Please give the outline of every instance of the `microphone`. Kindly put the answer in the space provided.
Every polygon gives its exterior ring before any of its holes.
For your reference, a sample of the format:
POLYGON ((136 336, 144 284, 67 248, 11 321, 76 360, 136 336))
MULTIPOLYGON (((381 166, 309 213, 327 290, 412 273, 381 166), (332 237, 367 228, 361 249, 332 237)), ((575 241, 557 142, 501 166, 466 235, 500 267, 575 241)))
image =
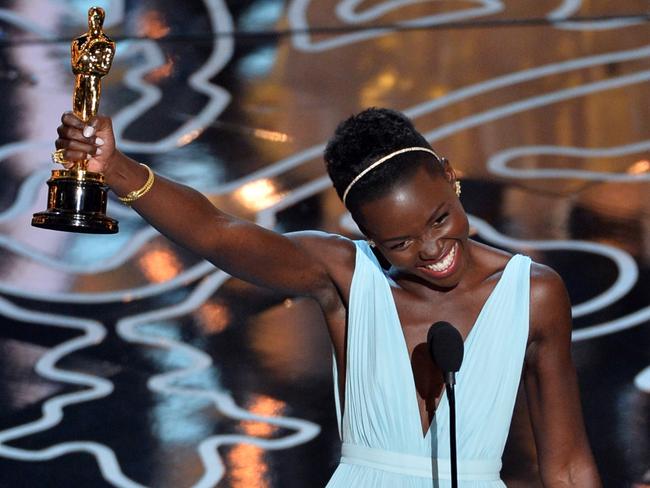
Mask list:
POLYGON ((428 348, 433 360, 442 371, 444 380, 447 385, 455 385, 455 373, 458 372, 462 363, 464 352, 464 345, 462 337, 458 330, 448 322, 444 321, 438 321, 431 326, 427 335, 427 342, 428 348))
POLYGON ((456 436, 455 393, 455 374, 460 368, 464 353, 464 345, 462 337, 458 330, 449 323, 444 321, 438 321, 431 326, 427 334, 427 345, 433 360, 442 371, 449 405, 450 441, 451 488, 458 488, 457 461, 456 436))

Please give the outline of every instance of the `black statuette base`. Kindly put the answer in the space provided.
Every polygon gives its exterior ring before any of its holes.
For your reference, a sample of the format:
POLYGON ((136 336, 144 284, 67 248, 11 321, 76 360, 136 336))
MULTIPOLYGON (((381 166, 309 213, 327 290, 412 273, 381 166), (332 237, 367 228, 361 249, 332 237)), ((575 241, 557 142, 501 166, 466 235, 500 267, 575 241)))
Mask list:
POLYGON ((53 171, 53 176, 48 182, 48 207, 46 211, 34 214, 32 220, 32 225, 39 228, 80 233, 105 234, 118 233, 118 221, 106 216, 107 196, 108 187, 98 182, 91 180, 82 180, 72 177, 55 177, 53 171))

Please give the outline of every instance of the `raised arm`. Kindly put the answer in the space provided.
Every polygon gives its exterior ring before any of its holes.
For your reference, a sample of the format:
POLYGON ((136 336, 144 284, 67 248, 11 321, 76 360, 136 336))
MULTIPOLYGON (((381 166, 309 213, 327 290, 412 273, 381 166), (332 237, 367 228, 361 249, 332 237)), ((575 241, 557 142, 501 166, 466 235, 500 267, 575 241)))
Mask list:
POLYGON ((524 377, 526 392, 537 449, 540 473, 544 487, 565 487, 600 488, 601 484, 585 432, 576 373, 571 356, 571 315, 569 298, 561 278, 548 267, 534 264, 532 272, 531 289, 531 340, 526 353, 524 377))
MULTIPOLYGON (((323 235, 311 238, 326 242, 325 246, 319 245, 319 259, 306 246, 310 239, 289 238, 218 210, 206 197, 194 190, 156 175, 153 187, 144 196, 133 203, 133 208, 164 235, 232 275, 256 284, 294 295, 315 297, 323 307, 331 307, 338 299, 337 290, 323 262, 323 249, 328 249, 327 242, 336 242, 336 238, 323 235)), ((104 173, 107 183, 119 197, 143 186, 148 176, 146 168, 116 150, 111 121, 106 117, 97 117, 87 126, 71 113, 65 113, 58 131, 57 148, 64 149, 64 159, 77 160, 90 156, 88 170, 104 173)))

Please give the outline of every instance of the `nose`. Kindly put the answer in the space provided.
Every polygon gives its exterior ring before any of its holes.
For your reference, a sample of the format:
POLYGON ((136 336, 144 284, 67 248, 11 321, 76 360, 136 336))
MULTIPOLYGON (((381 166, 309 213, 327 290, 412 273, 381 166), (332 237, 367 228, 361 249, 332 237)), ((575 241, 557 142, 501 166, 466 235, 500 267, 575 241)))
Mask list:
POLYGON ((426 261, 437 259, 441 255, 443 248, 442 244, 438 238, 429 234, 425 234, 427 235, 422 236, 422 241, 419 250, 419 256, 421 260, 426 261))

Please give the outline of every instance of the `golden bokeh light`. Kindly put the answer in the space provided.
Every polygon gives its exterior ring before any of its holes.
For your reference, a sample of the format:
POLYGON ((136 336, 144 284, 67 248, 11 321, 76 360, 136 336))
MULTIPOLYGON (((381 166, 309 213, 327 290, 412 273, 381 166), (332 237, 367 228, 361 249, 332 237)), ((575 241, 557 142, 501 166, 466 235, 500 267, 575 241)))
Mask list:
MULTIPOLYGON (((254 445, 248 444, 238 444, 231 449, 227 456, 230 467, 229 474, 231 488, 265 488, 269 486, 267 475, 269 468, 264 459, 264 450, 254 445)), ((286 406, 284 402, 270 397, 261 395, 254 398, 248 409, 252 413, 257 415, 275 417, 282 414, 286 406)), ((241 422, 241 428, 248 435, 256 437, 268 437, 277 430, 276 426, 263 422, 245 420, 241 422)))
POLYGON ((170 27, 166 24, 165 20, 160 12, 155 10, 150 10, 143 13, 139 19, 138 26, 141 33, 146 37, 154 39, 160 39, 169 33, 170 27))
POLYGON ((214 302, 206 302, 200 307, 196 311, 194 314, 204 332, 210 334, 216 334, 225 330, 229 325, 231 318, 231 313, 228 307, 223 304, 214 302))
POLYGON ((231 449, 227 456, 230 467, 229 474, 231 488, 265 488, 269 486, 266 476, 268 471, 268 466, 264 461, 264 452, 262 448, 249 444, 238 444, 231 449))
POLYGON ((650 161, 646 160, 639 160, 630 166, 627 170, 628 174, 636 175, 640 175, 646 173, 650 171, 650 161))
POLYGON ((279 192, 275 182, 269 178, 264 178, 247 183, 237 190, 234 194, 234 198, 246 208, 254 211, 258 211, 269 207, 278 202, 283 197, 283 193, 279 192))
MULTIPOLYGON (((254 414, 267 417, 276 417, 281 416, 286 406, 286 403, 273 398, 265 396, 258 396, 249 407, 249 411, 254 414)), ((277 426, 265 422, 246 420, 241 422, 241 426, 244 432, 249 435, 259 437, 269 437, 277 431, 277 426)))
POLYGON ((155 283, 165 282, 170 280, 179 274, 182 268, 181 262, 175 254, 168 248, 161 245, 157 245, 148 250, 145 254, 140 257, 138 261, 138 265, 142 272, 149 281, 155 283))

